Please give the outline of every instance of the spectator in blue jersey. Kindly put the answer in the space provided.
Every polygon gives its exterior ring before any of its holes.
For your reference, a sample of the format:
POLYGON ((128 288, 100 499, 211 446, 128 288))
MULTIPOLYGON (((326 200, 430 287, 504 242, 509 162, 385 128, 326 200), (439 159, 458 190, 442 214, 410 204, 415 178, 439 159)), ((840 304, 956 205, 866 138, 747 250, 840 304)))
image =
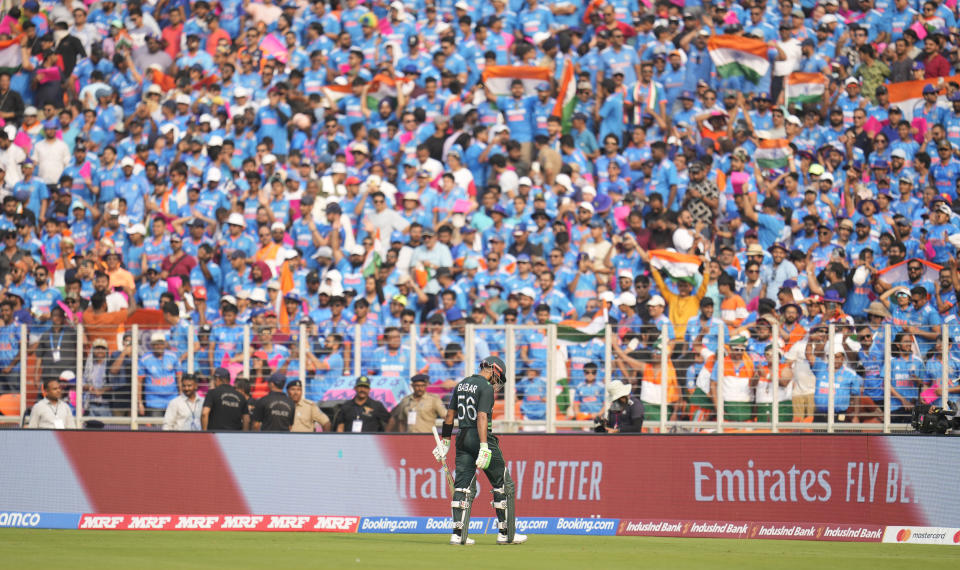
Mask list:
POLYGON ((180 392, 181 367, 177 357, 174 353, 166 350, 167 345, 165 332, 155 331, 149 337, 150 352, 144 356, 139 363, 140 399, 138 406, 139 414, 151 417, 162 417, 168 405, 180 392))

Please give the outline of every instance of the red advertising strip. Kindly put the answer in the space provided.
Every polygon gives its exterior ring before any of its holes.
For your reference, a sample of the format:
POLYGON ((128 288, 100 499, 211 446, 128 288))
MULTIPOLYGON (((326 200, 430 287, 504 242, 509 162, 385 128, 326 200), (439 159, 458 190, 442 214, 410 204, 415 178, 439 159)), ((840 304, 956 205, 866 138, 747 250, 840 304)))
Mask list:
POLYGON ((356 533, 361 517, 343 516, 280 515, 135 515, 83 514, 77 527, 82 530, 184 530, 233 531, 290 531, 313 532, 356 533))
POLYGON ((646 519, 621 519, 617 534, 624 536, 650 536, 706 538, 737 538, 869 542, 881 542, 884 532, 884 527, 875 525, 852 525, 819 523, 719 521, 710 520, 646 519))

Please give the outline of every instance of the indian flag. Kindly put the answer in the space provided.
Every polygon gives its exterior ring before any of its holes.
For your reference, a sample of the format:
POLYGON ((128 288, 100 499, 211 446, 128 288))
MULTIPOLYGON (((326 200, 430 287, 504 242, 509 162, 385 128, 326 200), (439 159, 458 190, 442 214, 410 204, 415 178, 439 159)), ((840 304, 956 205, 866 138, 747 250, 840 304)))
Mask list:
POLYGON ((576 90, 576 79, 574 76, 574 64, 568 59, 564 67, 563 73, 555 105, 552 114, 561 117, 561 121, 563 133, 569 133, 571 127, 572 117, 576 104, 575 96, 576 90))
POLYGON ((20 67, 22 63, 21 58, 20 40, 21 36, 19 35, 11 39, 0 41, 0 71, 6 71, 10 73, 16 72, 20 67))
POLYGON ((788 139, 761 139, 754 154, 757 165, 761 168, 769 170, 782 170, 787 168, 792 151, 790 147, 788 139))
POLYGON ((488 66, 484 71, 482 77, 484 83, 491 92, 498 96, 510 94, 510 87, 513 80, 519 79, 523 82, 525 93, 529 95, 535 93, 536 86, 542 82, 550 80, 550 71, 548 67, 542 66, 488 66))
POLYGON ((651 266, 673 278, 680 278, 697 276, 702 261, 697 256, 664 249, 657 249, 648 251, 651 266))
POLYGON ((575 344, 588 342, 595 338, 603 338, 605 334, 605 327, 607 323, 604 317, 604 312, 598 312, 591 321, 564 320, 557 324, 557 339, 563 343, 570 343, 575 344))
POLYGON ((396 98, 398 94, 398 90, 411 81, 409 78, 395 78, 381 72, 372 78, 370 87, 367 94, 378 101, 388 97, 396 98))
POLYGON ((769 72, 770 66, 768 55, 769 46, 761 40, 737 36, 725 35, 710 37, 708 43, 708 50, 720 76, 725 78, 729 77, 742 76, 753 83, 758 83, 760 79, 769 72))
POLYGON ((787 77, 785 83, 786 97, 788 105, 792 104, 797 105, 802 105, 806 103, 818 103, 823 99, 828 85, 828 79, 823 74, 818 73, 794 72, 787 77))
POLYGON ((890 103, 899 107, 903 112, 905 121, 912 121, 915 110, 923 106, 924 102, 922 92, 925 85, 932 85, 938 89, 942 98, 944 94, 944 89, 949 82, 960 81, 960 76, 946 77, 894 83, 887 85, 890 103))
POLYGON ((342 98, 352 94, 352 86, 345 84, 342 85, 334 83, 336 84, 329 85, 322 88, 323 92, 330 101, 335 104, 342 98))

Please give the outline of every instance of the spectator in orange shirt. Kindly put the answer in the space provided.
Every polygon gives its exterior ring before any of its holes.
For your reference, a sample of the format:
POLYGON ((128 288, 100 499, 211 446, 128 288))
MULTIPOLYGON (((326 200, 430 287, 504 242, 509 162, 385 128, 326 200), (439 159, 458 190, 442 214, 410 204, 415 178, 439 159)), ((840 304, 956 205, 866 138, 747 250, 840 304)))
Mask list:
MULTIPOLYGON (((120 253, 115 250, 107 253, 106 258, 107 267, 105 271, 109 278, 109 286, 112 290, 118 287, 126 291, 135 290, 134 276, 120 265, 120 253)), ((136 304, 131 302, 131 306, 136 304)))
POLYGON ((219 19, 216 14, 210 13, 206 19, 208 30, 205 49, 212 56, 216 56, 218 44, 225 39, 228 43, 232 43, 229 33, 222 29, 219 25, 219 19))
POLYGON ((742 297, 735 293, 735 279, 727 273, 722 273, 718 279, 717 283, 718 287, 718 291, 722 298, 721 305, 721 313, 720 317, 728 327, 736 330, 749 314, 746 307, 746 304, 742 297))

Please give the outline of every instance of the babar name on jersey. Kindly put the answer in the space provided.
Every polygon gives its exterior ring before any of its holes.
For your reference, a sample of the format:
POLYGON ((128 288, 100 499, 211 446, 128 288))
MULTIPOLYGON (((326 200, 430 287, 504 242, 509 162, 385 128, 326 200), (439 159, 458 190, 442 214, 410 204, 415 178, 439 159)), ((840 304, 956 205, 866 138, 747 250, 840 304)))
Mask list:
POLYGON ((467 392, 472 393, 476 393, 479 387, 477 384, 461 382, 457 387, 457 393, 467 392))

